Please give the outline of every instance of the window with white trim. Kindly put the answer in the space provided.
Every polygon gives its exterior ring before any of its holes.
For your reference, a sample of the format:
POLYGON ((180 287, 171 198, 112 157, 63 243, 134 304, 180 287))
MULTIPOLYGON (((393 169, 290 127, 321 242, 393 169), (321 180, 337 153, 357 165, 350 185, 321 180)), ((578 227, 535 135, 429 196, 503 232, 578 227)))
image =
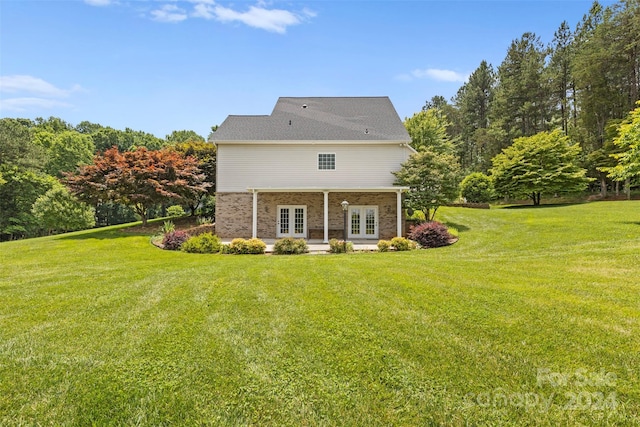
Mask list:
POLYGON ((318 153, 318 170, 336 170, 335 157, 335 153, 318 153))

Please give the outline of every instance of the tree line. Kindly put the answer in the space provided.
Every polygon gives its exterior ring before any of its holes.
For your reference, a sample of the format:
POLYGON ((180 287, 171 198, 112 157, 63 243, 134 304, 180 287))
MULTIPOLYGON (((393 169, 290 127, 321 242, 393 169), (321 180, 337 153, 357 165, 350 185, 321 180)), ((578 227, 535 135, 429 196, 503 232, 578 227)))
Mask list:
POLYGON ((133 221, 161 215, 169 203, 181 204, 195 212, 198 207, 209 206, 212 215, 215 184, 215 147, 205 142, 205 138, 190 130, 174 131, 163 139, 148 133, 131 129, 119 130, 86 121, 74 126, 56 117, 45 119, 0 119, 0 240, 14 239, 133 221), (104 163, 108 155, 113 174, 102 183, 104 192, 96 196, 97 186, 89 180, 89 168, 104 163))
POLYGON ((436 109, 446 117, 446 133, 454 147, 454 152, 464 173, 479 172, 487 173, 493 166, 492 160, 517 139, 559 129, 569 140, 579 145, 578 163, 587 170, 587 176, 593 178, 590 189, 601 191, 604 196, 608 189, 617 188, 619 182, 610 176, 608 169, 616 164, 615 154, 621 150, 614 142, 619 135, 619 129, 640 98, 640 0, 623 0, 606 8, 596 1, 578 24, 573 28, 566 22, 561 22, 550 44, 544 45, 538 35, 528 32, 513 41, 507 50, 505 59, 496 69, 484 60, 450 101, 438 95, 426 103, 422 110, 436 109))

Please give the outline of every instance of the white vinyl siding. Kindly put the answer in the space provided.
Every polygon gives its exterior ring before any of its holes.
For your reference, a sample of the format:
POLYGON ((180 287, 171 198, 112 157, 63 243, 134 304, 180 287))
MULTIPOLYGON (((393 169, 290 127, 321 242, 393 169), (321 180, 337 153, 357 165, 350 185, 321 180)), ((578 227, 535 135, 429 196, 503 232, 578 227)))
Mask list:
POLYGON ((298 145, 290 144, 219 144, 217 154, 217 192, 243 192, 250 188, 376 188, 392 186, 395 179, 391 172, 399 170, 402 164, 413 151, 399 143, 368 145, 362 144, 344 145, 315 143, 307 143, 298 145), (318 169, 318 153, 333 153, 341 166, 331 173, 318 169))

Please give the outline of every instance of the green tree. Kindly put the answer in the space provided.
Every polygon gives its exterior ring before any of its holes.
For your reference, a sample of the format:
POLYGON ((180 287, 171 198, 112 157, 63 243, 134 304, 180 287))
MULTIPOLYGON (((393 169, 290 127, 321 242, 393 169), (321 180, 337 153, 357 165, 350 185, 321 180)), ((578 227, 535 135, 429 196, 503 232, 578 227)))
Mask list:
POLYGON ((571 144, 569 139, 559 129, 551 132, 542 132, 529 137, 523 137, 516 139, 510 147, 506 148, 492 160, 493 164, 491 172, 496 190, 499 194, 509 197, 530 197, 534 205, 539 205, 542 194, 551 195, 581 191, 585 189, 590 179, 586 177, 586 170, 578 166, 577 160, 581 150, 579 144, 571 144))
POLYGON ((439 153, 452 153, 454 148, 448 137, 447 130, 449 123, 445 115, 439 110, 435 108, 431 108, 414 114, 412 117, 405 120, 404 124, 412 140, 411 145, 415 150, 420 151, 428 148, 439 153))
POLYGON ((468 81, 458 91, 454 99, 454 103, 458 109, 461 123, 460 140, 458 153, 461 166, 467 170, 481 170, 491 156, 491 150, 483 143, 484 139, 479 140, 484 133, 478 130, 489 128, 489 113, 493 99, 496 82, 495 72, 492 66, 483 60, 480 65, 470 76, 468 81))
POLYGON ((412 154, 399 171, 393 173, 396 178, 394 185, 408 186, 410 190, 405 197, 405 206, 423 212, 427 221, 432 221, 439 207, 454 200, 458 193, 458 187, 459 165, 454 155, 445 153, 439 153, 429 148, 425 148, 421 151, 412 154))
POLYGON ((565 134, 568 136, 571 111, 571 106, 573 105, 575 93, 575 84, 571 70, 571 66, 573 55, 573 34, 567 22, 563 21, 554 35, 553 41, 549 47, 550 52, 550 57, 548 65, 546 69, 550 86, 551 100, 558 112, 561 127, 565 134))
POLYGON ((61 184, 56 184, 43 195, 39 196, 34 203, 32 207, 32 213, 39 227, 45 230, 50 234, 54 232, 66 232, 91 228, 95 225, 95 212, 93 208, 85 204, 80 202, 61 184))
POLYGON ((604 171, 608 172, 610 177, 616 180, 627 180, 634 177, 640 176, 640 103, 638 103, 638 108, 634 109, 628 116, 626 121, 621 124, 619 128, 619 136, 612 142, 623 151, 619 153, 611 155, 617 162, 616 166, 603 168, 604 171))
POLYGON ((505 59, 498 68, 498 82, 491 111, 491 117, 493 124, 503 129, 507 137, 500 148, 506 148, 514 138, 524 136, 530 136, 547 129, 550 118, 550 110, 549 89, 543 76, 546 57, 546 50, 543 46, 539 37, 532 33, 525 33, 520 39, 514 40, 509 48, 505 59))
POLYGON ((37 171, 15 167, 3 171, 4 184, 0 185, 0 240, 8 240, 34 236, 38 229, 37 223, 31 211, 32 206, 38 197, 45 193, 58 182, 55 178, 37 171))
POLYGON ((93 141, 90 136, 78 132, 74 130, 66 130, 56 133, 45 130, 36 130, 34 134, 33 141, 44 148, 46 150, 48 159, 45 163, 45 170, 48 174, 61 177, 63 172, 69 172, 74 170, 79 166, 87 164, 91 162, 95 149, 93 141))
POLYGON ((192 130, 179 130, 181 131, 174 130, 172 133, 166 136, 166 141, 172 144, 178 143, 191 142, 205 142, 205 139, 192 130))

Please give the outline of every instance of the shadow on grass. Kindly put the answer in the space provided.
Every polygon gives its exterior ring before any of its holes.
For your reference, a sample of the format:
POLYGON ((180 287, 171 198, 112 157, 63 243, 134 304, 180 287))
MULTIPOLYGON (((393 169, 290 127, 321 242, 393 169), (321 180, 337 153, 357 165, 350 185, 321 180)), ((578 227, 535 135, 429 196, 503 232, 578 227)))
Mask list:
POLYGON ((635 225, 640 226, 640 221, 624 221, 620 223, 622 224, 629 225, 635 225))
POLYGON ((566 207, 584 204, 588 202, 573 202, 571 203, 559 203, 553 204, 553 203, 537 205, 530 204, 526 205, 527 204, 517 205, 513 205, 501 207, 501 209, 540 209, 551 208, 566 207))
POLYGON ((455 228, 456 229, 460 232, 465 232, 470 230, 470 228, 464 225, 451 222, 445 222, 445 224, 449 227, 455 228))

